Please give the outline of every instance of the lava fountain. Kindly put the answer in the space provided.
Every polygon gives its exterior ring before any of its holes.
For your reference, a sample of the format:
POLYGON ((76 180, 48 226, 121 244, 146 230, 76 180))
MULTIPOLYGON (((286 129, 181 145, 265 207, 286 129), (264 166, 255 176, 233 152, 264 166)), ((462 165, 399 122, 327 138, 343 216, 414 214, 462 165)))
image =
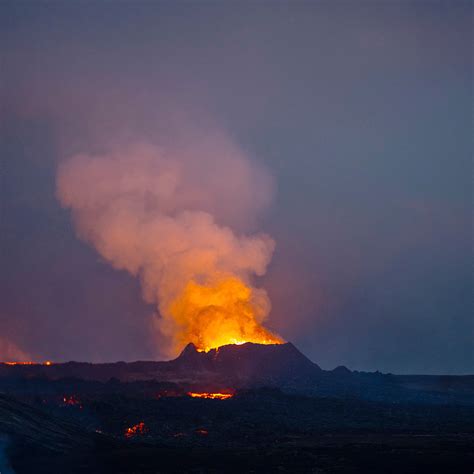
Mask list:
POLYGON ((264 344, 276 344, 284 342, 280 337, 263 327, 262 322, 265 316, 262 306, 258 299, 258 293, 239 279, 234 277, 230 277, 217 282, 215 285, 200 285, 192 281, 187 283, 182 294, 171 304, 170 312, 181 327, 186 328, 180 336, 182 345, 192 342, 199 351, 205 351, 225 345, 232 344, 242 344, 249 342, 264 344))

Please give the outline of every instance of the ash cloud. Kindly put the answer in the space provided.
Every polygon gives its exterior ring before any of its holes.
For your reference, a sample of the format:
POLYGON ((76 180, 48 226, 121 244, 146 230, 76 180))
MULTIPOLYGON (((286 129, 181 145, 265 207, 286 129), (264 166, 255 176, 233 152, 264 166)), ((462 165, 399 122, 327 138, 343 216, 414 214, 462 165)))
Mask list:
POLYGON ((248 157, 223 131, 187 135, 173 144, 162 146, 143 141, 111 146, 101 153, 79 153, 60 163, 57 175, 57 195, 62 205, 71 209, 78 236, 93 246, 103 258, 117 269, 124 270, 140 278, 145 300, 158 306, 161 317, 156 320, 158 329, 169 339, 168 354, 174 355, 188 336, 192 322, 178 321, 170 308, 190 281, 203 285, 212 285, 226 278, 237 278, 252 288, 248 303, 255 314, 255 320, 259 324, 267 317, 270 310, 270 302, 265 290, 252 286, 254 277, 265 273, 273 252, 275 244, 271 237, 262 233, 242 233, 237 229, 252 228, 258 215, 270 203, 273 192, 273 180, 266 170, 248 157))

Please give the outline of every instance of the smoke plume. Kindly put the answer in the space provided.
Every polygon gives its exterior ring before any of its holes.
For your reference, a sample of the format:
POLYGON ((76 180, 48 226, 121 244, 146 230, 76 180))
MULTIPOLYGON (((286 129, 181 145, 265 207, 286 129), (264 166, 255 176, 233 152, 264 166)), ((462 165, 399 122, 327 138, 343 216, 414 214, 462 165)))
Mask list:
POLYGON ((280 342, 280 338, 261 326, 271 310, 266 290, 252 286, 253 277, 264 275, 276 244, 267 234, 245 234, 240 230, 251 228, 255 223, 257 215, 268 205, 272 197, 273 183, 265 169, 254 162, 224 133, 214 133, 181 140, 179 144, 160 146, 147 142, 137 142, 123 146, 112 146, 99 153, 76 154, 59 165, 57 176, 57 195, 63 206, 71 209, 78 236, 92 245, 104 259, 115 267, 140 278, 145 300, 158 306, 157 326, 169 341, 168 354, 173 356, 186 342, 193 342, 200 350, 225 344, 249 341, 267 343, 280 342))
POLYGON ((11 341, 7 340, 6 338, 0 337, 0 361, 27 361, 31 360, 31 356, 25 352, 20 349, 16 344, 11 341))

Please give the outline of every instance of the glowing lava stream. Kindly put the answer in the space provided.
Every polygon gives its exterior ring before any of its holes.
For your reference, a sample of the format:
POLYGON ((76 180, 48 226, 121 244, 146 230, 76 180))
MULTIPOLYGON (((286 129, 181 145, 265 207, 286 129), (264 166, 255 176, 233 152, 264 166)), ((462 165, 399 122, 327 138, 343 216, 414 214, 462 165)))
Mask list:
POLYGON ((233 397, 233 394, 227 393, 212 393, 206 392, 200 393, 192 392, 188 392, 188 396, 189 396, 193 398, 197 398, 214 399, 225 400, 230 398, 233 397))
POLYGON ((130 427, 126 428, 124 435, 125 437, 129 439, 139 435, 143 435, 147 433, 148 432, 148 428, 146 426, 144 422, 139 422, 139 423, 130 427))
POLYGON ((31 365, 40 365, 51 366, 53 363, 51 361, 47 361, 40 363, 41 362, 23 361, 3 361, 5 362, 0 362, 1 363, 7 365, 13 366, 18 365, 26 365, 24 366, 31 365))

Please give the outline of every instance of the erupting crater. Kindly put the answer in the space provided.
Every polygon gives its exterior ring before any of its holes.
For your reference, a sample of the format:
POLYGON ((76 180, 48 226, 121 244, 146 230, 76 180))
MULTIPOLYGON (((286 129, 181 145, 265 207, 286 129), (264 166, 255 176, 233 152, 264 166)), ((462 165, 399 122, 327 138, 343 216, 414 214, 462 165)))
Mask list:
POLYGON ((180 294, 163 313, 171 315, 174 322, 172 327, 180 329, 170 334, 175 340, 175 349, 181 347, 187 342, 192 342, 199 352, 206 352, 228 345, 241 345, 248 343, 266 345, 281 344, 285 342, 282 338, 264 326, 264 321, 269 311, 269 301, 265 292, 249 285, 240 278, 234 276, 225 278, 206 284, 199 284, 194 281, 188 282, 180 294))
MULTIPOLYGON (((226 345, 207 351, 200 351, 193 343, 189 343, 184 349, 179 357, 169 362, 173 372, 193 383, 193 388, 190 392, 202 394, 209 393, 224 393, 230 391, 224 388, 232 387, 234 390, 251 385, 256 381, 260 384, 275 385, 278 380, 292 380, 296 378, 304 379, 320 373, 321 369, 307 358, 290 343, 259 344, 248 342, 239 345, 233 344, 226 345)), ((201 398, 205 398, 204 394, 201 398)))
POLYGON ((222 338, 223 343, 219 343, 213 344, 209 346, 202 346, 194 344, 198 352, 203 352, 207 353, 213 350, 218 352, 221 347, 230 346, 241 346, 247 343, 250 343, 262 345, 270 345, 283 344, 286 342, 279 337, 271 334, 271 338, 266 339, 264 338, 260 339, 256 338, 253 338, 249 340, 241 340, 233 338, 226 340, 222 338))

